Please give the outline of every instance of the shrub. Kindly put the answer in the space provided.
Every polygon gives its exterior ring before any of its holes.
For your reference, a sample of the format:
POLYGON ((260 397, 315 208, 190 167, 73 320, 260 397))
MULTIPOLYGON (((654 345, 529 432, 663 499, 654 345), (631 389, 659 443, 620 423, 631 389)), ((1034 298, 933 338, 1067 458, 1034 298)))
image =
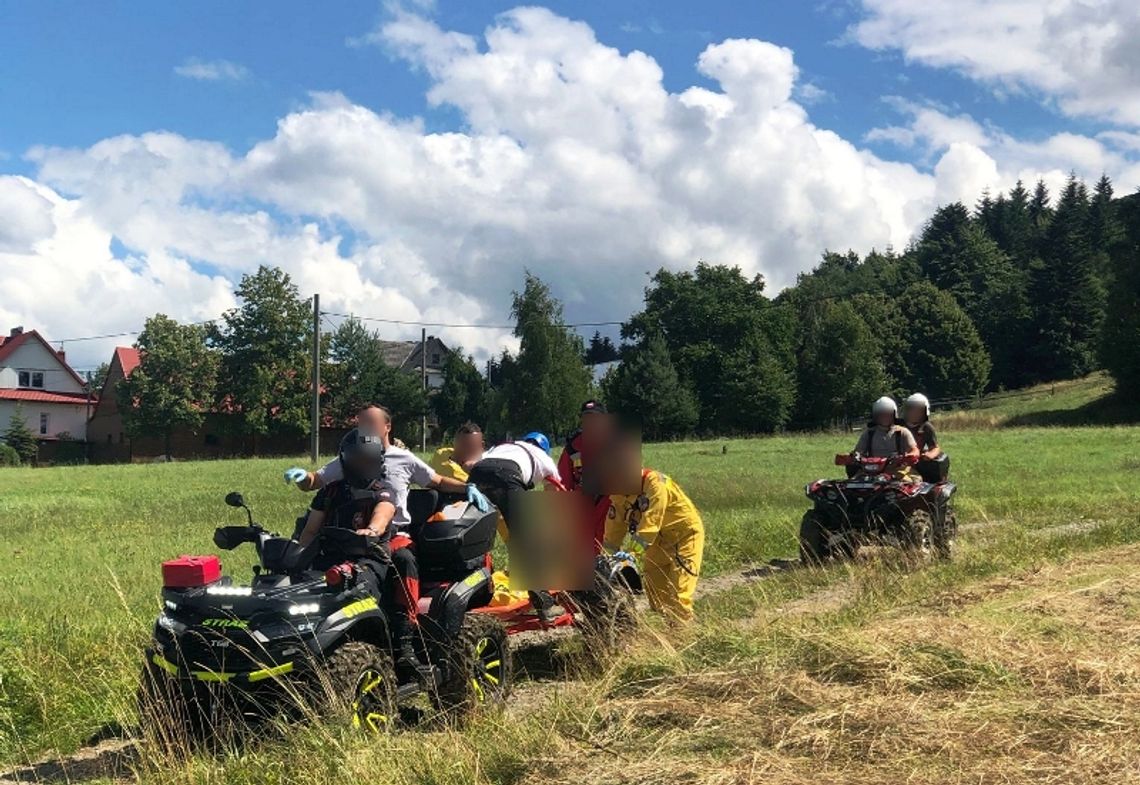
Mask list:
POLYGON ((0 466, 17 466, 21 463, 19 455, 15 449, 4 443, 0 443, 0 466))

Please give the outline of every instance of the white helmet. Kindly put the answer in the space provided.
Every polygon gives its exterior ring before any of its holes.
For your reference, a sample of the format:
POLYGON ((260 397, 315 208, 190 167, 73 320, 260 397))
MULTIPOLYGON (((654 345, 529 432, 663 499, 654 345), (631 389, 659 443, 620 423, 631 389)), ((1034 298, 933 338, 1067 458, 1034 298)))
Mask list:
POLYGON ((890 412, 892 416, 897 417, 898 408, 896 402, 888 396, 883 396, 874 402, 872 408, 872 414, 874 418, 886 412, 890 412))
POLYGON ((929 399, 921 393, 914 393, 907 398, 904 403, 905 408, 913 405, 917 405, 922 407, 925 417, 929 417, 930 405, 929 399))

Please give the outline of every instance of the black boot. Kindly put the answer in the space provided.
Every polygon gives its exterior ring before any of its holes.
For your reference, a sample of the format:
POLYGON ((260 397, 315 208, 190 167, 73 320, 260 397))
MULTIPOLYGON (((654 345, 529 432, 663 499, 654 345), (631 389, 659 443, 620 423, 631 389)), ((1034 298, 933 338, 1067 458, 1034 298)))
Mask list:
POLYGON ((404 613, 396 612, 393 616, 392 630, 393 652, 398 673, 415 673, 422 665, 416 647, 416 634, 418 627, 404 613))
POLYGON ((532 604, 539 619, 546 623, 550 623, 566 613, 566 609, 556 603, 552 595, 545 591, 530 591, 529 596, 532 604))

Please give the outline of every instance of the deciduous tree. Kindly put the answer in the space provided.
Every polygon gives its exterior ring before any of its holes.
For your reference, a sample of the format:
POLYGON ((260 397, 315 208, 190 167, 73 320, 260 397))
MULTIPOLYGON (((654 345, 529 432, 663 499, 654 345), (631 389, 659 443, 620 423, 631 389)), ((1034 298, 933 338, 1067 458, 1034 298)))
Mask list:
POLYGON ((165 455, 171 456, 171 434, 181 427, 195 432, 201 425, 214 399, 219 362, 217 354, 206 345, 207 331, 200 325, 182 325, 162 314, 156 314, 147 320, 135 344, 139 351, 140 363, 127 377, 119 382, 116 392, 126 431, 132 438, 162 435, 165 455))

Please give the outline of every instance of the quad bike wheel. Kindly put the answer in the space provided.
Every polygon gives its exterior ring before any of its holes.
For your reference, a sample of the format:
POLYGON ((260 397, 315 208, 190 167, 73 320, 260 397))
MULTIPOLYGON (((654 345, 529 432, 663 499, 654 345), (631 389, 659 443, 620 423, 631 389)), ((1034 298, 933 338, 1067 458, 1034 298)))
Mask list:
POLYGON ((438 708, 456 718, 463 718, 484 707, 498 707, 504 704, 513 684, 513 662, 506 630, 500 621, 487 614, 467 613, 464 618, 456 639, 452 642, 446 655, 446 671, 444 679, 433 696, 438 708))
POLYGON ((940 560, 947 561, 951 560, 954 554, 957 534, 957 520, 953 509, 947 509, 944 513, 942 522, 934 527, 932 540, 935 554, 940 560))
POLYGON ((227 734, 229 717, 218 696, 207 688, 180 681, 149 661, 142 669, 136 701, 141 732, 146 739, 173 754, 188 752, 208 742, 223 742, 227 734))
POLYGON ((824 518, 815 510, 807 510, 801 520, 799 539, 800 559, 804 565, 819 565, 829 559, 849 559, 854 557, 857 547, 847 537, 839 544, 834 546, 830 544, 831 533, 825 524, 824 518))
POLYGON ((591 601, 580 605, 583 617, 583 643, 588 654, 600 660, 618 653, 629 637, 638 631, 639 616, 634 595, 627 585, 606 585, 597 590, 591 601))
POLYGON ((325 662, 325 674, 335 705, 330 708, 337 709, 347 706, 351 712, 351 721, 355 728, 378 734, 389 732, 399 717, 396 697, 397 679, 391 654, 380 646, 362 641, 350 641, 343 644, 328 656, 325 662))
POLYGON ((919 560, 927 560, 934 551, 935 522, 933 516, 925 510, 916 510, 909 515, 904 523, 904 527, 901 538, 904 551, 909 555, 919 560))

